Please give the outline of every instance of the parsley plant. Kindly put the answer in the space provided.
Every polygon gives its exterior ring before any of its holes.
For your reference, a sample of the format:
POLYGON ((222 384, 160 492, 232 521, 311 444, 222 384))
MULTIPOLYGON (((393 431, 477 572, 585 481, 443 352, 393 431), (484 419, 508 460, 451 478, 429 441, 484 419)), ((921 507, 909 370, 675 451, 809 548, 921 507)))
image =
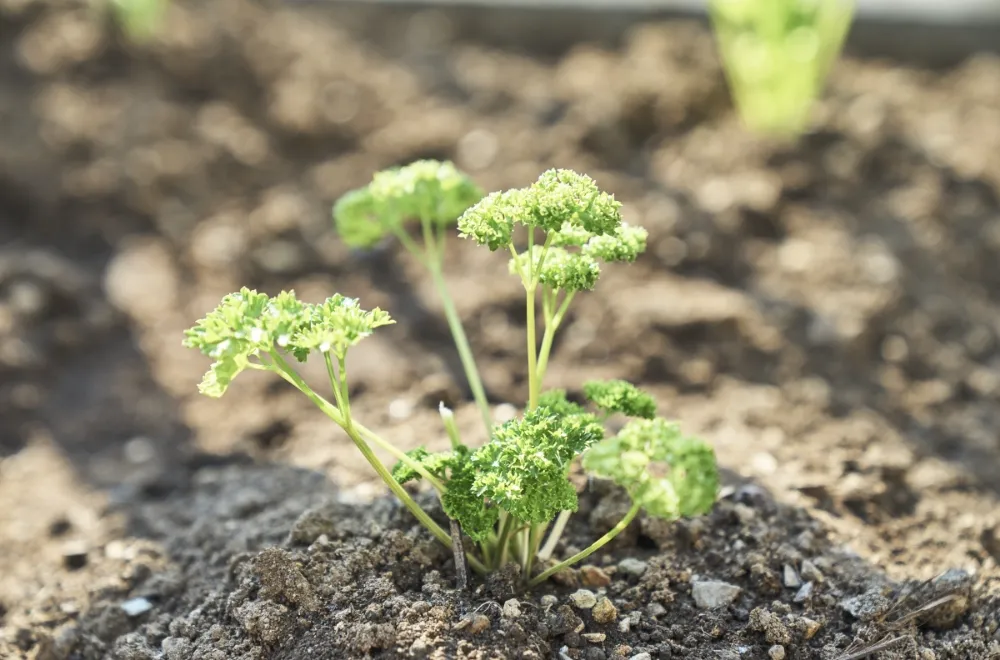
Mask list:
POLYGON ((586 405, 575 403, 561 390, 542 390, 555 335, 577 293, 595 288, 603 264, 634 261, 645 249, 646 231, 621 222, 620 204, 588 177, 569 170, 547 170, 532 186, 487 195, 449 163, 422 161, 376 174, 370 185, 346 194, 334 207, 335 224, 344 241, 356 247, 370 247, 392 234, 429 270, 442 297, 452 334, 487 430, 476 449, 463 442, 451 411, 441 406, 441 416, 451 449, 432 453, 422 447, 405 453, 354 419, 351 410, 345 358, 349 349, 380 327, 394 322, 384 310, 362 310, 357 300, 337 294, 316 305, 298 300, 291 291, 273 297, 247 289, 225 297, 217 309, 186 332, 185 345, 200 350, 214 360, 199 389, 208 396, 221 396, 241 370, 270 370, 299 390, 345 431, 389 488, 437 539, 453 548, 477 572, 486 573, 514 560, 521 568, 524 581, 531 587, 600 549, 626 528, 640 511, 669 520, 704 513, 714 505, 719 483, 713 450, 701 440, 682 434, 678 425, 657 417, 654 398, 625 381, 590 381, 581 386, 586 405), (445 285, 443 270, 446 235, 456 220, 459 236, 510 254, 509 269, 524 284, 527 321, 528 402, 521 417, 494 425, 468 341, 445 285), (578 457, 588 475, 612 480, 627 492, 633 504, 620 522, 586 549, 560 562, 550 560, 571 514, 578 509, 577 491, 568 477, 578 457), (421 479, 433 486, 453 527, 450 535, 411 498, 402 484, 421 479), (292 365, 312 356, 324 361, 334 401, 327 400, 307 385, 292 365), (629 419, 617 434, 608 436, 606 422, 615 414, 629 419), (391 471, 374 455, 373 445, 391 454, 398 462, 391 471), (419 239, 410 235, 409 221, 419 222, 419 239), (464 548, 463 533, 476 547, 464 548))

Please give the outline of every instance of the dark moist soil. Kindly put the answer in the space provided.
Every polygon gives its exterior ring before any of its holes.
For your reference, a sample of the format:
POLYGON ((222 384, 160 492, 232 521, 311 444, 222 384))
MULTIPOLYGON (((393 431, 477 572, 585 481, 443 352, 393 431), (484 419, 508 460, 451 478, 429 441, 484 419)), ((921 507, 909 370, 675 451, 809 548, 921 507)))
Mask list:
MULTIPOLYGON (((445 14, 212 0, 173 6, 160 39, 129 47, 80 0, 0 0, 0 627, 0 657, 49 659, 430 658, 980 659, 1000 657, 1000 440, 1000 60, 982 55, 945 71, 847 58, 836 66, 813 132, 792 144, 748 136, 734 117, 710 37, 698 24, 639 25, 616 42, 530 52, 485 44, 445 14), (312 301, 338 291, 390 310, 400 321, 359 346, 349 364, 357 416, 404 447, 446 445, 435 410, 441 400, 455 407, 467 438, 479 430, 432 285, 398 246, 353 254, 330 232, 329 205, 378 169, 421 157, 452 158, 488 189, 525 185, 550 165, 584 170, 625 203, 627 219, 650 229, 649 252, 634 266, 608 268, 596 292, 579 298, 554 353, 548 386, 576 390, 586 377, 626 377, 656 393, 661 411, 712 442, 727 473, 723 498, 710 516, 670 525, 642 518, 584 567, 528 594, 503 574, 456 593, 451 557, 388 498, 347 438, 281 382, 249 373, 219 402, 195 393, 206 361, 180 346, 181 331, 241 284, 273 292, 292 287, 312 301)), ((448 273, 494 404, 505 414, 525 396, 522 295, 501 257, 455 241, 448 273)), ((623 512, 622 495, 599 483, 582 487, 581 508, 558 551, 564 557, 605 532, 623 512)))

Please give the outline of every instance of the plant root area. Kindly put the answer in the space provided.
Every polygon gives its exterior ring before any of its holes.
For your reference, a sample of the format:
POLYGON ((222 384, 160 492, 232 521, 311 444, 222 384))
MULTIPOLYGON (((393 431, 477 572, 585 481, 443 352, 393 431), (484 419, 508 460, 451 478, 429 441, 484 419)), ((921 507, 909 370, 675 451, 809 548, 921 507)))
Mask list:
MULTIPOLYGON (((639 24, 606 41, 539 40, 536 23, 471 20, 468 13, 232 0, 173 3, 155 39, 129 44, 83 0, 0 0, 0 658, 45 660, 485 659, 974 660, 1000 656, 1000 60, 985 55, 935 70, 848 56, 836 65, 810 133, 795 141, 752 137, 734 115, 710 34, 698 23, 639 24), (555 347, 547 385, 577 393, 587 378, 627 378, 656 395, 661 412, 714 444, 725 475, 719 504, 710 515, 670 524, 641 516, 615 542, 537 590, 525 592, 512 572, 474 578, 467 592, 456 591, 453 557, 391 499, 347 437, 300 395, 269 374, 245 373, 220 401, 196 393, 206 360, 180 345, 183 330, 242 285, 319 300, 337 291, 388 310, 399 320, 356 347, 348 362, 356 417, 403 448, 447 446, 436 407, 450 404, 471 445, 483 437, 431 281, 399 245, 352 253, 332 233, 330 205, 377 170, 424 157, 452 159, 489 191, 528 184, 549 166, 585 171, 623 202, 626 220, 649 228, 649 250, 637 263, 606 268, 595 292, 578 296, 555 347)), ((511 416, 526 396, 523 291, 504 259, 455 238, 446 271, 498 416, 511 416)), ((612 527, 628 506, 620 491, 580 480, 580 507, 556 553, 567 557, 612 527)), ((321 386, 324 373, 308 366, 303 376, 321 386)), ((443 523, 433 497, 417 494, 443 523)))

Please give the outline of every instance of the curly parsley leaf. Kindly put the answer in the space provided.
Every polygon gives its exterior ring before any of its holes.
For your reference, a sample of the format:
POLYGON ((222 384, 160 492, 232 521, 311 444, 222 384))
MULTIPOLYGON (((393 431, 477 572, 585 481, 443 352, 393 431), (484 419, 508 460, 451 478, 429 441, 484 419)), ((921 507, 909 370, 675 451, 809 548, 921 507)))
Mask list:
MULTIPOLYGON (((448 451, 430 453, 423 446, 418 448, 405 452, 407 456, 435 477, 443 478, 447 470, 455 460, 454 452, 448 451)), ((400 461, 393 467, 392 474, 393 478, 401 484, 421 479, 422 475, 409 464, 400 461)))
POLYGON ((183 345, 198 350, 215 361, 199 386, 200 392, 213 397, 222 396, 234 378, 250 365, 250 358, 275 350, 287 351, 303 361, 312 350, 330 351, 343 358, 348 348, 370 334, 377 327, 394 322, 387 313, 377 308, 371 311, 361 310, 356 300, 337 294, 318 305, 303 302, 296 298, 294 291, 285 291, 274 297, 244 287, 239 292, 226 295, 215 309, 185 332, 183 345))
POLYGON ((474 483, 475 491, 520 521, 536 523, 547 522, 562 510, 576 510, 577 498, 575 490, 566 477, 569 464, 574 458, 603 437, 604 429, 593 415, 583 414, 564 416, 542 407, 528 411, 521 419, 511 420, 496 428, 493 439, 473 454, 472 463, 477 472, 474 483))
POLYGON ((407 165, 378 172, 367 186, 348 192, 334 205, 333 212, 336 229, 346 243, 353 247, 366 248, 375 245, 387 234, 396 231, 410 220, 424 220, 440 226, 453 223, 463 212, 482 198, 484 193, 469 177, 457 169, 452 162, 421 159, 407 165))
POLYGON ((595 286, 600 274, 599 264, 593 259, 584 253, 572 253, 560 247, 551 247, 546 250, 536 245, 532 250, 523 252, 510 260, 509 269, 512 274, 520 272, 538 272, 539 282, 555 290, 572 291, 592 290, 595 286), (541 261, 543 252, 546 257, 541 261), (541 267, 539 272, 539 262, 541 262, 541 267))
POLYGON ((582 253, 594 259, 598 259, 605 262, 634 262, 646 248, 648 232, 640 227, 632 227, 624 223, 612 232, 606 234, 592 236, 583 246, 582 253))
POLYGON ((473 541, 482 542, 489 538, 493 532, 499 516, 499 511, 496 507, 488 506, 483 496, 476 487, 476 468, 471 458, 471 451, 463 446, 458 449, 451 464, 451 474, 447 484, 447 488, 441 499, 444 512, 451 518, 459 522, 463 530, 473 541))
POLYGON ((310 307, 309 322, 304 324, 292 339, 295 348, 306 353, 316 350, 322 353, 331 353, 340 359, 344 358, 348 349, 367 337, 378 327, 395 323, 388 313, 378 308, 368 311, 361 308, 357 299, 335 294, 322 303, 310 307))
POLYGON ((621 380, 592 380, 584 384, 584 395, 600 409, 609 413, 621 413, 631 417, 650 419, 654 418, 656 414, 656 403, 653 397, 627 381, 621 380))
POLYGON ((632 420, 615 436, 606 439, 590 448, 583 456, 583 467, 592 475, 611 479, 628 491, 631 497, 652 515, 669 519, 706 513, 714 504, 720 483, 714 450, 700 439, 683 435, 678 424, 658 418, 632 420), (668 470, 665 476, 658 476, 664 467, 668 470))
POLYGON ((553 389, 542 393, 539 397, 538 407, 548 409, 554 414, 561 416, 587 414, 585 409, 580 405, 568 400, 565 389, 553 389))

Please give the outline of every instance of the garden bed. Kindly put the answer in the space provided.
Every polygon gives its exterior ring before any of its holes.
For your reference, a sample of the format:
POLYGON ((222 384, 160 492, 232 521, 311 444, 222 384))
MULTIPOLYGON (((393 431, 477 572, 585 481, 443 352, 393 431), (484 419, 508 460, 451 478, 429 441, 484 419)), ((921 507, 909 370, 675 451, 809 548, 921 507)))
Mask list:
MULTIPOLYGON (((791 145, 748 136, 733 114, 709 34, 696 23, 638 25, 612 43, 530 49, 497 39, 488 47, 437 11, 296 6, 224 0, 173 8, 161 38, 145 46, 125 46, 80 3, 2 0, 0 4, 0 505, 0 656, 44 658, 561 658, 847 658, 867 645, 898 638, 880 658, 993 658, 1000 652, 1000 518, 1000 270, 1000 60, 985 55, 943 71, 849 58, 836 66, 813 133, 791 145), (489 190, 525 185, 551 165, 587 172, 625 204, 625 216, 650 230, 649 252, 634 265, 610 268, 594 293, 580 298, 554 352, 548 386, 575 388, 587 377, 628 378, 656 395, 661 411, 713 443, 726 474, 724 496, 710 516, 669 526, 642 518, 583 569, 531 593, 515 593, 502 575, 457 594, 450 557, 384 494, 348 439, 296 392, 251 373, 219 402, 196 394, 204 360, 179 345, 182 331, 239 285, 292 289, 314 301, 339 290, 402 320, 364 343, 351 356, 355 415, 402 446, 445 447, 436 405, 452 404, 468 438, 478 425, 431 283, 400 248, 353 254, 331 233, 329 205, 381 168, 422 157, 451 158, 489 190)), ((494 405, 519 405, 525 398, 522 291, 504 261, 457 242, 447 271, 494 405)), ((558 554, 587 545, 620 517, 621 496, 603 486, 582 484, 581 510, 558 554)))

